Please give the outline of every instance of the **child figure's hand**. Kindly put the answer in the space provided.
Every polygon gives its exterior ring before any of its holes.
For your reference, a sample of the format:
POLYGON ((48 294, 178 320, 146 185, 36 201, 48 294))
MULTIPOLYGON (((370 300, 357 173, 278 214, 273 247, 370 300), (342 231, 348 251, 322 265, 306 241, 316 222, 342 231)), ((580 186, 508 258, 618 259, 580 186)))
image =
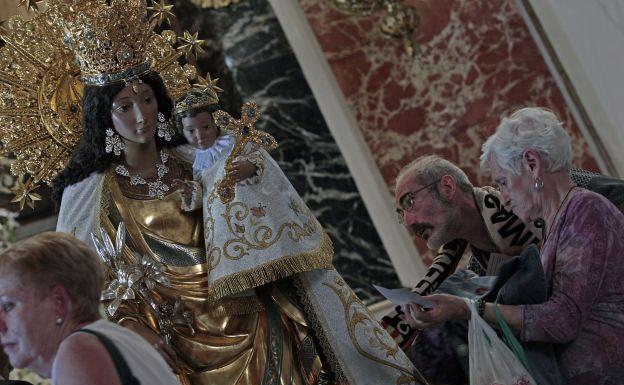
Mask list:
POLYGON ((236 183, 240 182, 255 175, 257 170, 255 165, 249 161, 245 160, 236 160, 232 162, 231 166, 228 171, 233 178, 236 183))
POLYGON ((193 182, 187 180, 175 179, 173 180, 172 189, 175 191, 179 191, 179 192, 187 205, 191 203, 193 192, 193 182))

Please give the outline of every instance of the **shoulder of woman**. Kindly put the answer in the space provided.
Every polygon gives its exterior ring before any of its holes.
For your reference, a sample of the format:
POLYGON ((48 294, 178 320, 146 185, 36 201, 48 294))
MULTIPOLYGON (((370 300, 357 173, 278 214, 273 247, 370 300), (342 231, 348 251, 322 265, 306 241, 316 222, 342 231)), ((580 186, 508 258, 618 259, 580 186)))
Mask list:
POLYGON ((604 228, 605 226, 612 227, 614 219, 624 225, 624 218, 618 208, 611 203, 607 198, 597 193, 584 189, 580 189, 570 198, 570 202, 566 210, 566 223, 583 223, 583 226, 590 226, 595 229, 604 228))
POLYGON ((53 375, 55 383, 64 384, 84 384, 86 383, 95 385, 104 384, 118 385, 120 382, 115 366, 107 350, 97 337, 86 333, 75 333, 64 340, 60 345, 54 363, 53 375))
POLYGON ((570 198, 569 209, 573 209, 577 210, 581 209, 600 210, 618 210, 607 198, 600 194, 583 188, 578 188, 575 194, 570 198))

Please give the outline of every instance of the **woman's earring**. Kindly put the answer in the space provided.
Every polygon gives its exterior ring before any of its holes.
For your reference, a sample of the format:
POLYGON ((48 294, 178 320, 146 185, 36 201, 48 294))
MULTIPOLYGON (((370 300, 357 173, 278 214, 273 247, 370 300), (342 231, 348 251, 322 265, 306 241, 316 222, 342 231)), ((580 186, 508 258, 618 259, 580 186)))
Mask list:
POLYGON ((61 325, 63 323, 63 319, 60 317, 58 317, 55 322, 57 326, 58 325, 61 325))
POLYGON ((534 186, 537 191, 541 191, 543 188, 544 186, 544 182, 540 179, 542 178, 537 177, 535 180, 535 182, 534 186))
POLYGON ((174 132, 173 128, 169 122, 168 123, 165 116, 161 111, 158 114, 157 129, 158 127, 157 133, 158 137, 164 138, 167 141, 171 141, 174 132))
POLYGON ((125 148, 125 143, 121 139, 121 137, 117 134, 110 128, 106 129, 105 148, 105 153, 113 153, 118 157, 125 148))

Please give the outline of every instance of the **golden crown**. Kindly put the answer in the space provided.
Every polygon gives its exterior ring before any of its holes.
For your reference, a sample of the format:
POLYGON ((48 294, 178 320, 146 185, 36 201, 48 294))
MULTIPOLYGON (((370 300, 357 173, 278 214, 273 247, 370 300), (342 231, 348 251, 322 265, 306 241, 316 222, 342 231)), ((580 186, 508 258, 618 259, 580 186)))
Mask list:
POLYGON ((82 81, 87 85, 95 85, 100 86, 123 81, 137 77, 150 70, 151 64, 147 57, 149 41, 153 33, 147 14, 146 0, 74 0, 67 2, 65 6, 57 8, 55 14, 55 21, 64 34, 63 40, 76 57, 77 64, 81 71, 82 81))
POLYGON ((224 91, 216 85, 219 78, 211 79, 210 73, 207 73, 206 78, 197 77, 197 83, 193 87, 191 91, 187 93, 184 97, 176 102, 173 111, 173 115, 178 115, 190 110, 199 108, 214 104, 218 104, 219 99, 217 94, 224 91))
POLYGON ((218 103, 218 99, 215 99, 208 95, 202 92, 198 91, 191 91, 185 95, 185 97, 180 100, 176 102, 173 112, 174 115, 178 115, 193 109, 195 109, 218 103))
MULTIPOLYGON (((194 82, 194 87, 205 89, 217 81, 198 76, 194 66, 177 62, 181 57, 198 51, 202 41, 187 32, 181 37, 169 29, 157 34, 151 28, 172 16, 171 7, 162 0, 149 8, 154 25, 145 28, 143 0, 112 0, 108 6, 105 1, 46 0, 47 10, 37 13, 30 21, 14 16, 0 27, 0 39, 5 43, 0 49, 0 156, 12 156, 11 172, 21 180, 15 191, 17 201, 31 205, 38 197, 33 191, 42 183, 49 184, 65 166, 82 134, 82 96, 84 88, 80 75, 100 75, 127 74, 125 64, 135 69, 134 64, 152 63, 152 70, 159 74, 173 99, 180 98, 192 88, 190 81, 194 82), (94 49, 112 61, 112 52, 120 53, 122 60, 115 59, 115 65, 96 67, 95 53, 94 49), (72 39, 73 53, 62 41, 64 34, 72 39), (140 51, 139 46, 147 41, 143 56, 139 59, 140 51), (80 47, 79 64, 75 59, 75 47, 80 47), (131 54, 123 58, 123 47, 129 47, 131 54), (128 28, 137 21, 141 24, 131 32, 128 28), (93 33, 83 38, 78 31, 93 33), (114 31, 122 25, 126 32, 114 31), (88 16, 79 17, 82 12, 88 16), (125 44, 124 39, 131 43, 125 44)), ((104 82, 113 81, 112 75, 100 79, 104 82)))

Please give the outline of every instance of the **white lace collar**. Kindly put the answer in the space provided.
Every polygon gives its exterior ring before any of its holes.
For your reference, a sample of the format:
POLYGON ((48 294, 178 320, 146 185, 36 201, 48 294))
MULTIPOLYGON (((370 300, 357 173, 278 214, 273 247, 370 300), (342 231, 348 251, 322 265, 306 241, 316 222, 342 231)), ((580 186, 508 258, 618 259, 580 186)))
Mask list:
POLYGON ((229 134, 223 134, 217 138, 214 144, 210 147, 204 150, 195 150, 195 159, 193 165, 193 170, 205 170, 209 168, 218 161, 223 159, 228 156, 235 142, 235 138, 229 134))

